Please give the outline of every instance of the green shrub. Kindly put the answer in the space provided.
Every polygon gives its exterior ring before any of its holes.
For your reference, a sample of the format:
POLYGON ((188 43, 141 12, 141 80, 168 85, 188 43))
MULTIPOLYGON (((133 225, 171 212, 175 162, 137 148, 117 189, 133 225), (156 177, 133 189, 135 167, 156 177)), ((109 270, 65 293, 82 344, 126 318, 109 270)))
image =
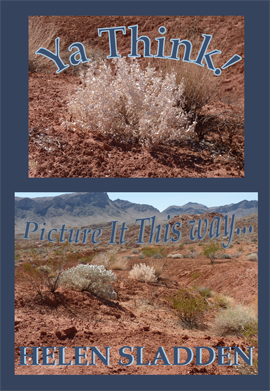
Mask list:
POLYGON ((205 299, 205 298, 200 295, 195 293, 189 288, 180 288, 176 295, 168 298, 169 301, 171 302, 174 309, 182 324, 189 327, 193 327, 197 326, 201 323, 204 316, 208 311, 212 310, 212 308, 205 299))
POLYGON ((213 243, 210 244, 204 247, 203 253, 206 257, 210 259, 211 263, 214 263, 214 258, 215 260, 217 256, 217 252, 223 250, 223 249, 220 245, 213 243))
POLYGON ((147 247, 145 247, 143 248, 141 253, 147 257, 152 257, 157 254, 160 254, 164 249, 163 247, 159 248, 147 247))

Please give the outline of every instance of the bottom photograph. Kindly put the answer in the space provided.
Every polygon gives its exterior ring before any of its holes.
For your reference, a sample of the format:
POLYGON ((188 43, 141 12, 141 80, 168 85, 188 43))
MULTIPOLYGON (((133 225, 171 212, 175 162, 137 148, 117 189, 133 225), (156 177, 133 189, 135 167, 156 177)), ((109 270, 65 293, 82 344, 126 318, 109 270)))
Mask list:
POLYGON ((16 375, 258 375, 258 193, 198 193, 80 192, 58 193, 19 193, 15 194, 15 241, 14 246, 15 272, 15 363, 14 368, 16 375))

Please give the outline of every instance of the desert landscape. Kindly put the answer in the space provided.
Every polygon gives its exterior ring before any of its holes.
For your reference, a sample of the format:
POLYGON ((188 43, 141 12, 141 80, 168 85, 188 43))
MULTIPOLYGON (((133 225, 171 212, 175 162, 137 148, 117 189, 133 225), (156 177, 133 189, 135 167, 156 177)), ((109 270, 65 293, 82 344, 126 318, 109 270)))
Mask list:
POLYGON ((29 20, 29 177, 124 177, 244 177, 244 16, 235 16, 31 16, 29 20), (131 42, 131 30, 127 27, 137 25, 139 37, 145 35, 151 39, 151 52, 156 55, 158 48, 159 27, 166 27, 164 52, 167 57, 172 53, 170 39, 189 40, 192 44, 191 60, 195 61, 203 42, 203 34, 213 35, 207 52, 217 49, 222 53, 213 55, 214 66, 222 69, 221 75, 217 77, 211 69, 182 61, 185 47, 181 45, 178 51, 179 61, 143 57, 143 43, 138 42, 138 53, 142 56, 135 59, 132 66, 129 57, 131 42), (126 26, 126 35, 117 32, 117 49, 122 58, 114 62, 106 57, 110 54, 108 33, 98 34, 98 27, 126 26), (70 66, 56 75, 57 68, 53 61, 35 53, 42 46, 55 53, 55 40, 60 37, 60 53, 62 61, 70 66), (72 52, 67 48, 75 42, 81 42, 90 61, 73 66, 68 62, 72 52), (221 67, 237 53, 242 60, 225 69, 221 67), (146 85, 145 89, 136 87, 139 82, 146 85), (135 74, 140 73, 138 81, 135 74))
MULTIPOLYGON (((142 205, 120 200, 111 201, 106 193, 74 193, 68 195, 30 199, 26 198, 15 198, 15 374, 78 374, 127 375, 154 374, 229 375, 258 374, 258 366, 258 201, 248 201, 217 207, 215 211, 197 203, 168 207, 164 214, 150 205, 142 205), (195 352, 195 346, 212 347, 217 353, 217 347, 239 347, 248 355, 248 347, 253 347, 253 366, 248 366, 240 356, 238 365, 219 366, 216 361, 207 366, 198 366, 194 361, 184 366, 164 366, 161 359, 156 366, 119 366, 119 349, 124 346, 144 347, 143 362, 153 361, 159 346, 164 348, 171 363, 173 362, 173 346, 190 347, 195 352), (106 347, 111 346, 110 365, 105 365, 96 357, 96 366, 57 365, 53 366, 20 366, 20 347, 45 346, 66 346, 66 362, 75 359, 73 346, 97 347, 104 356, 106 347), (29 240, 23 239, 23 219, 29 220, 31 215, 33 221, 48 221, 48 227, 60 227, 60 221, 67 221, 69 228, 94 229, 102 228, 99 244, 92 244, 90 236, 86 244, 61 243, 58 233, 56 242, 40 241, 38 232, 31 234, 29 240), (223 235, 216 239, 190 240, 188 221, 208 218, 209 222, 215 217, 237 213, 238 209, 240 215, 236 220, 234 237, 229 247, 223 250, 222 244, 229 240, 223 235), (178 242, 165 241, 166 230, 162 229, 160 244, 149 243, 150 225, 145 226, 144 244, 137 244, 140 226, 134 224, 134 217, 153 216, 155 212, 162 227, 169 223, 171 229, 177 221, 182 223, 181 238, 178 242), (70 270, 102 270, 103 276, 109 277, 110 285, 88 288, 72 284, 70 270), (118 212, 118 221, 127 221, 126 241, 120 245, 120 230, 115 237, 116 245, 109 245, 111 237, 111 223, 118 212), (93 225, 80 224, 85 218, 80 211, 83 207, 87 216, 93 216, 93 225), (244 227, 253 226, 253 231, 244 234, 244 227), (77 224, 71 225, 71 217, 77 216, 77 224), (163 217, 171 212, 170 221, 163 217), (237 228, 241 229, 242 235, 236 235, 237 228), (60 283, 55 283, 58 275, 60 283)), ((208 361, 208 351, 203 351, 202 362, 208 361)), ((181 363, 186 360, 185 353, 181 353, 181 363)), ((27 358, 27 364, 31 364, 31 358, 27 358)), ((60 359, 56 351, 55 360, 60 359)), ((221 233, 225 229, 222 222, 221 233)), ((128 360, 122 357, 124 364, 128 360)))

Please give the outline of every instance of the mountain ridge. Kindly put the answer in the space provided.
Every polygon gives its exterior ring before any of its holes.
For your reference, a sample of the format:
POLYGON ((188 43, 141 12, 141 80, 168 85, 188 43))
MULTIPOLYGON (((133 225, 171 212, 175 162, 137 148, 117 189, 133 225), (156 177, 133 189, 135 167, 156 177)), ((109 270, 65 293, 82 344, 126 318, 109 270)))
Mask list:
POLYGON ((244 200, 234 204, 223 205, 215 207, 208 207, 199 203, 191 202, 181 206, 173 205, 168 207, 161 212, 156 208, 151 205, 135 203, 125 200, 117 199, 112 201, 106 192, 79 192, 75 193, 59 195, 55 197, 41 197, 33 198, 15 197, 15 228, 16 232, 25 230, 25 221, 34 221, 40 224, 46 221, 47 228, 52 227, 60 227, 64 222, 67 226, 74 227, 79 227, 91 224, 103 223, 115 220, 120 222, 135 223, 136 218, 151 217, 155 215, 159 221, 166 221, 169 214, 171 219, 177 215, 190 214, 203 214, 207 212, 213 212, 232 215, 231 214, 236 213, 237 217, 241 217, 258 212, 258 201, 250 201, 244 200))

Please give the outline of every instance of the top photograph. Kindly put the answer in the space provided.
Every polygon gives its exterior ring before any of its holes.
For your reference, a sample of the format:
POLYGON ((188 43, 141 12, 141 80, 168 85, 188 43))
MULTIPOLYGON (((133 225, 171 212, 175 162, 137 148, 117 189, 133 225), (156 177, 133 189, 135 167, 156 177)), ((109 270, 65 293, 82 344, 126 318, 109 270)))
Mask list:
POLYGON ((240 178, 245 176, 244 163, 244 16, 29 16, 29 52, 29 88, 28 93, 29 105, 28 178, 240 178))

